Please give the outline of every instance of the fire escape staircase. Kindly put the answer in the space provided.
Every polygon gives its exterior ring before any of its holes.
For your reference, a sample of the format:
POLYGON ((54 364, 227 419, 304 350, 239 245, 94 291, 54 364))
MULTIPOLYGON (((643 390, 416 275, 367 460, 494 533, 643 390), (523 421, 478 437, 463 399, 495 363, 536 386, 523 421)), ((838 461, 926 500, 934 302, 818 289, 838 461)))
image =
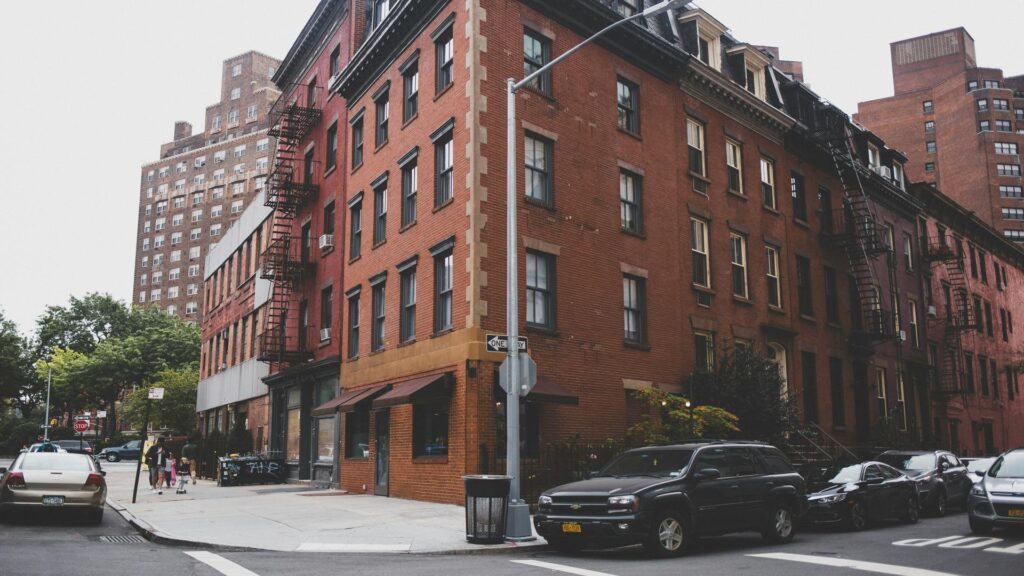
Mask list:
POLYGON ((294 296, 302 279, 309 273, 308 250, 303 249, 301 238, 295 236, 295 219, 302 207, 317 196, 319 189, 320 166, 308 156, 300 156, 299 147, 301 141, 321 119, 322 111, 319 105, 319 89, 314 85, 298 85, 286 90, 271 109, 269 135, 278 139, 273 169, 268 177, 265 205, 273 209, 271 230, 267 247, 263 253, 261 277, 272 281, 271 295, 268 302, 264 327, 259 339, 259 359, 279 367, 306 359, 311 355, 306 343, 311 339, 303 332, 308 330, 298 312, 292 312, 294 296))
POLYGON ((969 296, 969 284, 965 272, 963 254, 959 254, 947 243, 945 237, 930 240, 925 259, 931 264, 940 263, 944 266, 950 289, 950 305, 946 312, 946 317, 941 320, 943 324, 944 350, 939 367, 940 373, 937 392, 946 395, 963 393, 963 355, 962 332, 977 328, 977 311, 972 309, 969 296))

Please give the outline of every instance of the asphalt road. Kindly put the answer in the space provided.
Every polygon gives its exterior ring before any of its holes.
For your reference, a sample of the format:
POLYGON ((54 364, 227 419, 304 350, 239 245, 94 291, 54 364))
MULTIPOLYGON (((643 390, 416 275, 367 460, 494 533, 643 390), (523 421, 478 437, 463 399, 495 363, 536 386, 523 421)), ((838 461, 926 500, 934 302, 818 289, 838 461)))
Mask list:
POLYGON ((485 573, 489 576, 556 576, 563 573, 584 576, 677 575, 684 574, 716 575, 801 576, 876 574, 880 572, 905 576, 1003 576, 1020 575, 1024 564, 1024 534, 996 532, 991 539, 971 538, 964 513, 954 513, 942 519, 927 518, 915 525, 887 524, 859 533, 826 530, 802 531, 791 545, 765 545, 757 535, 736 535, 706 539, 697 550, 679 559, 648 560, 638 548, 586 552, 569 555, 546 551, 479 555, 413 555, 223 552, 153 544, 147 541, 111 542, 106 540, 137 536, 133 529, 109 508, 101 526, 91 526, 63 516, 52 515, 0 520, 0 576, 113 576, 157 573, 178 576, 260 576, 331 575, 335 574, 445 576, 485 573), (836 565, 851 562, 873 562, 843 568, 836 565))

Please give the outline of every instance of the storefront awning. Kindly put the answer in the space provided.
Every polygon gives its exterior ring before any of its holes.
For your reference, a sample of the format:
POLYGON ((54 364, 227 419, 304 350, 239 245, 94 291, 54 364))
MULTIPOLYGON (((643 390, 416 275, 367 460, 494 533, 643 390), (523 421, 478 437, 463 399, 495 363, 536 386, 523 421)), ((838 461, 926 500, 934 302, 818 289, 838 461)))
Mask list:
POLYGON ((352 397, 364 393, 363 389, 357 390, 348 390, 316 407, 312 411, 312 416, 318 416, 327 415, 335 412, 342 403, 352 397))
POLYGON ((391 390, 377 398, 373 403, 373 408, 382 408, 402 404, 411 403, 420 398, 439 397, 446 393, 445 389, 451 378, 450 373, 426 376, 417 378, 396 384, 391 390))
POLYGON ((538 375, 536 384, 525 399, 528 401, 554 403, 561 404, 578 405, 578 397, 572 394, 558 383, 543 376, 538 375))
POLYGON ((356 411, 359 405, 370 401, 387 391, 390 385, 386 384, 357 389, 352 391, 357 393, 344 400, 339 406, 339 412, 343 413, 347 413, 356 411))

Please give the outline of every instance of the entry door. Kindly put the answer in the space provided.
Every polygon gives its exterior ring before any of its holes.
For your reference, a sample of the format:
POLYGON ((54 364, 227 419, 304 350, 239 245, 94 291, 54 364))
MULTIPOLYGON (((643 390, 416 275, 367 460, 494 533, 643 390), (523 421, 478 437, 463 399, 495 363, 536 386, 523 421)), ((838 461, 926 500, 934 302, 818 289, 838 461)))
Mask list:
POLYGON ((377 495, 388 496, 389 468, 389 423, 389 410, 381 410, 376 413, 375 422, 376 444, 375 481, 374 493, 377 495))

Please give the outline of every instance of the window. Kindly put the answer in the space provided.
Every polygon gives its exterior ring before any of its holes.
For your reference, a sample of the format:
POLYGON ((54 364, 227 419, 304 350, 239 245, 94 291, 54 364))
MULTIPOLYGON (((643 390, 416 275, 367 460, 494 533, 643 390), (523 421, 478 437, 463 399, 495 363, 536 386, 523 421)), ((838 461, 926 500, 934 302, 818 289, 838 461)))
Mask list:
POLYGON ((382 277, 377 283, 372 286, 372 313, 371 336, 371 350, 376 351, 383 350, 385 343, 385 282, 382 277))
POLYGON ((323 222, 322 233, 326 235, 333 235, 335 227, 335 203, 332 201, 324 207, 323 216, 323 222))
POLYGON ((168 298, 177 298, 179 294, 179 289, 177 286, 173 286, 168 288, 168 298))
POLYGON ((256 151, 265 151, 269 149, 269 138, 264 138, 257 141, 256 146, 256 151))
POLYGON ((434 332, 438 333, 452 328, 453 310, 453 254, 451 245, 438 250, 433 250, 434 264, 434 332))
MULTIPOLYGON (((191 316, 196 314, 198 310, 198 302, 187 302, 185 312, 187 316, 191 316)), ((191 293, 195 295, 195 292, 191 293)))
POLYGON ((621 16, 626 17, 635 16, 638 12, 638 7, 642 5, 642 0, 616 0, 613 2, 614 8, 621 16))
POLYGON ((730 140, 726 140, 726 160, 728 176, 728 189, 733 192, 743 194, 742 171, 742 152, 739 144, 730 140))
POLYGON ((348 459, 360 459, 369 457, 369 420, 370 412, 367 410, 356 410, 345 414, 345 457, 348 459))
POLYGON ((708 225, 706 221, 691 217, 691 247, 693 270, 693 275, 692 280, 695 285, 705 288, 711 288, 710 275, 710 265, 708 247, 708 225))
POLYGON ((221 233, 222 225, 218 223, 210 226, 209 234, 213 237, 219 236, 221 233))
POLYGON ((435 207, 439 207, 453 199, 454 187, 453 160, 453 134, 450 128, 434 139, 435 161, 435 207))
POLYGON ((875 367, 875 391, 877 407, 877 414, 879 418, 884 421, 888 421, 887 395, 886 384, 886 375, 885 368, 881 367, 875 367))
POLYGON ((162 290, 160 289, 153 289, 150 293, 150 300, 153 301, 157 301, 161 300, 161 296, 162 290))
POLYGON ((418 403, 413 405, 413 456, 444 456, 448 454, 449 423, 449 406, 447 400, 435 400, 428 403, 418 403))
POLYGON ((791 194, 793 201, 794 218, 803 221, 807 221, 806 195, 805 192, 804 177, 800 174, 795 172, 791 172, 791 194))
POLYGON ((839 324, 838 280, 836 269, 826 266, 824 269, 824 281, 826 312, 826 319, 828 323, 839 324))
POLYGON ((391 10, 391 0, 373 0, 371 26, 371 30, 374 30, 380 26, 382 22, 386 19, 391 10))
POLYGON ((998 132, 1012 132, 1012 128, 1010 120, 998 120, 998 118, 995 122, 995 130, 998 132))
POLYGON ((991 129, 989 120, 981 120, 978 124, 979 129, 978 127, 979 132, 981 132, 990 131, 991 129))
POLYGON ((779 257, 778 248, 771 246, 765 246, 766 264, 766 278, 768 298, 768 305, 777 308, 782 308, 781 295, 781 289, 779 265, 779 257))
POLYGON ((414 59, 408 63, 402 71, 403 77, 403 123, 408 121, 415 117, 418 113, 418 98, 419 84, 418 59, 414 59))
POLYGON ((933 162, 928 162, 926 163, 925 164, 925 172, 930 173, 935 171, 935 163, 933 162))
POLYGON ((987 264, 987 260, 986 253, 982 250, 979 249, 977 255, 978 253, 978 265, 982 283, 986 284, 988 283, 987 264))
POLYGON ((526 321, 528 325, 551 329, 555 327, 554 316, 554 295, 555 279, 554 270, 555 260, 553 255, 527 250, 526 255, 526 286, 527 314, 526 321))
POLYGON ((239 122, 239 114, 238 110, 230 110, 228 117, 228 126, 230 127, 237 126, 239 122))
POLYGON ((174 232, 171 236, 171 245, 177 245, 181 243, 182 241, 182 233, 180 232, 174 232))
POLYGON ((145 303, 146 301, 146 292, 144 291, 140 291, 138 295, 138 302, 141 303, 145 303))
POLYGON ((1018 155, 1018 143, 996 142, 994 145, 996 154, 1007 155, 1018 155))
POLYGON ((255 121, 257 118, 257 105, 254 104, 247 107, 247 113, 246 117, 247 121, 255 121))
MULTIPOLYGON (((551 45, 550 39, 528 28, 524 30, 523 42, 524 48, 524 77, 528 76, 545 65, 550 61, 551 45)), ((532 80, 529 85, 534 89, 544 94, 551 95, 551 75, 549 69, 532 80)))
POLYGON ((760 161, 761 186, 763 205, 773 210, 777 208, 777 202, 775 188, 774 163, 769 159, 762 157, 760 161))
POLYGON ((909 303, 909 321, 910 337, 911 343, 914 349, 920 349, 920 335, 919 330, 918 307, 917 302, 910 300, 909 303))
POLYGON ((991 303, 986 301, 984 304, 984 316, 985 330, 988 336, 994 336, 993 323, 993 319, 992 308, 991 303))
POLYGON ((625 341, 636 344, 642 344, 646 342, 645 295, 645 279, 627 274, 623 276, 624 335, 625 341))
POLYGON ((1007 111, 1009 110, 1009 103, 1007 99, 994 98, 992 102, 992 106, 994 110, 1007 111))
POLYGON ((829 357, 830 384, 832 407, 832 418, 834 426, 841 426, 845 425, 845 397, 843 383, 843 368, 841 359, 829 357))
POLYGON ((191 283, 187 285, 186 290, 186 295, 190 296, 198 294, 198 285, 194 283, 191 283))
POLYGON ((156 248, 160 248, 164 246, 165 244, 165 236, 163 235, 159 235, 155 237, 154 242, 154 247, 156 248))
POLYGON ((416 326, 416 304, 417 300, 416 291, 416 272, 415 259, 413 263, 400 271, 400 299, 401 303, 400 324, 400 342, 404 343, 415 340, 416 326))
POLYGON ((384 89, 382 93, 376 97, 374 101, 375 105, 376 119, 375 146, 379 148, 388 141, 389 102, 389 89, 384 89))
POLYGON ((453 83, 453 27, 451 21, 440 33, 436 33, 434 38, 436 57, 436 75, 435 82, 436 92, 440 93, 453 83))
POLYGON ((927 133, 934 133, 935 131, 935 122, 933 121, 926 121, 924 124, 924 131, 927 133))
POLYGON ((642 210, 642 196, 641 177, 633 173, 620 169, 619 181, 620 195, 620 225, 622 230, 638 234, 643 233, 642 210))
POLYGON ((216 218, 222 216, 223 209, 223 205, 218 205, 211 207, 210 214, 211 218, 216 218))
POLYGON ((695 357, 695 363, 694 368, 696 372, 708 372, 714 369, 714 336, 711 332, 698 331, 694 331, 695 357))
POLYGON ((982 112, 988 110, 988 99, 977 99, 976 102, 976 107, 978 111, 982 112))
POLYGON ((164 274, 160 271, 155 271, 152 275, 152 284, 158 284, 162 283, 163 275, 164 274))
POLYGON ((1002 208, 1001 210, 1003 219, 1010 220, 1024 220, 1024 208, 1002 208))
POLYGON ((910 272, 914 270, 913 254, 912 239, 909 233, 904 232, 902 235, 903 245, 903 261, 906 271, 910 272))
POLYGON ((374 246, 381 244, 386 240, 387 226, 387 206, 388 202, 387 185, 386 179, 374 188, 374 221, 373 240, 374 246))
POLYGON ((810 262, 808 258, 801 256, 796 256, 796 269, 799 310, 800 314, 806 316, 813 316, 813 305, 810 271, 810 262))
POLYGON ((979 354, 978 358, 979 366, 979 381, 981 385, 981 392, 982 396, 989 396, 990 390, 989 390, 988 367, 988 358, 979 354))
POLYGON ((361 223, 362 201, 362 194, 360 193, 350 204, 350 251, 349 258, 353 260, 360 257, 361 253, 361 223))
POLYGON ((935 153, 937 152, 937 148, 936 143, 935 141, 927 141, 926 144, 926 152, 929 153, 935 153))
POLYGON ((418 157, 414 155, 403 163, 405 164, 400 164, 402 176, 402 203, 401 226, 404 228, 416 222, 417 218, 418 167, 418 157))
MULTIPOLYGON (((261 172, 266 172, 269 166, 269 162, 267 157, 261 157, 256 160, 256 169, 261 172)), ((332 160, 333 156, 328 156, 328 160, 332 160)), ((262 188, 262 185, 257 185, 256 188, 262 188)))
POLYGON ((157 218, 155 222, 155 230, 160 231, 160 230, 164 230, 166 227, 166 218, 164 217, 160 217, 162 218, 157 218))
POLYGON ((188 269, 188 276, 191 277, 195 277, 199 275, 199 265, 195 264, 197 265, 190 265, 188 269))
POLYGON ((617 81, 617 98, 618 120, 618 127, 623 130, 635 134, 639 134, 640 130, 639 117, 639 87, 634 83, 628 81, 620 77, 617 81))
POLYGON ((361 111, 356 118, 352 122, 352 167, 355 168, 363 164, 363 150, 364 146, 363 139, 363 129, 364 125, 361 111))
POLYGON ((933 102, 932 100, 927 100, 922 102, 922 108, 924 113, 930 113, 934 111, 933 102))
POLYGON ((687 138, 689 158, 689 169, 691 173, 701 176, 705 176, 704 135, 704 125, 691 119, 687 119, 687 138))
POLYGON ((329 61, 329 74, 331 78, 337 77, 341 70, 340 49, 340 45, 336 45, 330 54, 329 61))
POLYGON ((238 200, 232 202, 230 209, 231 214, 236 214, 242 212, 243 208, 243 200, 238 200))
POLYGON ((359 290, 354 292, 350 291, 348 295, 348 351, 347 349, 348 358, 354 358, 358 356, 359 348, 359 316, 360 312, 359 299, 359 290))
POLYGON ((197 222, 201 220, 202 218, 203 212, 202 208, 198 210, 193 210, 191 214, 191 222, 197 222))
POLYGON ((747 256, 746 237, 736 233, 730 233, 731 258, 732 286, 733 295, 743 298, 748 298, 747 273, 747 256))
POLYGON ((146 269, 149 265, 149 257, 147 256, 143 256, 141 260, 141 267, 146 269))
POLYGON ((147 284, 147 280, 148 276, 147 274, 141 274, 139 280, 139 285, 144 286, 147 284))
MULTIPOLYGON (((326 171, 329 171, 335 168, 337 159, 337 123, 335 122, 328 128, 326 137, 327 139, 327 146, 325 162, 326 171)), ((263 170, 266 168, 265 161, 264 162, 263 170)), ((260 168, 258 160, 257 167, 260 168)))
POLYGON ((192 207, 196 207, 202 203, 204 199, 204 192, 195 192, 192 196, 192 207))
POLYGON ((527 197, 547 206, 553 206, 552 181, 552 163, 551 154, 553 145, 551 141, 528 132, 525 136, 525 193, 527 197))

